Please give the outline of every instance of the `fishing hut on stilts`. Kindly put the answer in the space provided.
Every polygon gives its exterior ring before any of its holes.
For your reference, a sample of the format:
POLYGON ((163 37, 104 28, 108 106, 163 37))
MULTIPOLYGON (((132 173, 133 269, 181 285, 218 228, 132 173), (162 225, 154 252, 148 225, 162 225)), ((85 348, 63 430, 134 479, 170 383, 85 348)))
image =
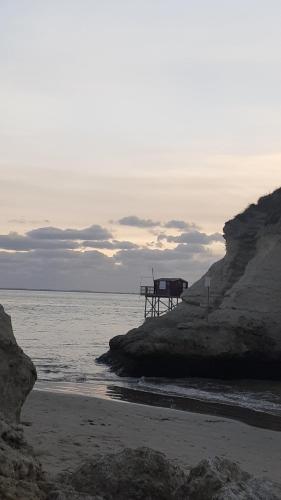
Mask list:
POLYGON ((188 282, 181 278, 164 278, 154 279, 153 277, 153 285, 140 285, 140 295, 145 297, 145 309, 144 314, 145 318, 154 317, 158 317, 174 309, 178 304, 181 299, 181 295, 188 287, 188 282))

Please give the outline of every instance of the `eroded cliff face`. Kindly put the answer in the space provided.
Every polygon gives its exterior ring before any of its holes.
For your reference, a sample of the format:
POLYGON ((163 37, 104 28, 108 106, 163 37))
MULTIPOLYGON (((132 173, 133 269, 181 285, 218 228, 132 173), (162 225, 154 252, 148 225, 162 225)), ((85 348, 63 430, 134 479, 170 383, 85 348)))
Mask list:
POLYGON ((160 318, 148 320, 140 327, 123 336, 114 337, 110 342, 110 351, 100 359, 110 364, 120 375, 185 376, 281 378, 281 188, 272 194, 261 198, 256 205, 250 205, 244 212, 225 224, 224 235, 226 242, 226 254, 223 259, 211 266, 208 272, 184 294, 183 301, 176 310, 160 318), (208 308, 205 281, 207 275, 211 280, 210 303, 208 308))
POLYGON ((224 231, 224 237, 226 241, 226 256, 220 261, 214 264, 205 275, 186 292, 182 298, 187 305, 195 304, 200 308, 197 315, 203 318, 206 314, 206 297, 205 278, 207 274, 211 279, 211 312, 219 309, 222 312, 232 314, 236 310, 250 318, 259 320, 263 318, 267 321, 279 321, 281 317, 281 289, 280 285, 281 267, 281 188, 271 195, 261 198, 258 203, 247 208, 244 212, 225 224, 224 231))

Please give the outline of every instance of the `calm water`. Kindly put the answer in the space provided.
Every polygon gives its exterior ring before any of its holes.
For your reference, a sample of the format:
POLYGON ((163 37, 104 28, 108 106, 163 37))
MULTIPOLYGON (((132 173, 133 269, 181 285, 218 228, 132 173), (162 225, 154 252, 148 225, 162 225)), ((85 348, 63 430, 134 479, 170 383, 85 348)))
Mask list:
POLYGON ((117 397, 118 392, 114 388, 120 387, 143 391, 156 394, 194 398, 204 401, 232 404, 281 416, 281 383, 256 381, 223 382, 203 379, 193 379, 119 378, 103 365, 97 364, 95 358, 108 350, 108 341, 113 336, 126 333, 130 329, 140 325, 143 320, 143 299, 136 295, 99 294, 68 292, 0 291, 0 301, 12 318, 14 332, 19 344, 32 359, 37 368, 38 376, 37 387, 51 390, 109 397, 117 397))

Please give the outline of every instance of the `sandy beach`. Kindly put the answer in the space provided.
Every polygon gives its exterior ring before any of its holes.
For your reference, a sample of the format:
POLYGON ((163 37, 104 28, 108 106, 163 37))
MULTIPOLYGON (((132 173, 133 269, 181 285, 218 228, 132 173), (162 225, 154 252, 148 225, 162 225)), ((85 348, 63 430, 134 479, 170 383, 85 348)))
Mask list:
POLYGON ((45 391, 34 390, 27 399, 22 412, 22 421, 28 441, 34 448, 36 454, 47 471, 52 474, 72 469, 86 458, 99 453, 105 453, 118 451, 125 447, 135 448, 141 446, 148 446, 164 453, 176 464, 181 465, 187 469, 198 463, 201 459, 218 455, 236 461, 242 468, 258 476, 263 476, 276 481, 280 481, 281 472, 281 432, 255 427, 244 423, 226 418, 163 408, 76 395, 58 394, 45 391))

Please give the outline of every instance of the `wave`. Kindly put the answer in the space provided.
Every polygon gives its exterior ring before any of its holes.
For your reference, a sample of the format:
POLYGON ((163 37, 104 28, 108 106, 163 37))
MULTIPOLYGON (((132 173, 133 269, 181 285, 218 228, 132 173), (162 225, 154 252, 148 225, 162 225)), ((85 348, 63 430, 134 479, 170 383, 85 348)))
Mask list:
POLYGON ((159 383, 151 382, 144 377, 138 380, 136 389, 151 393, 168 395, 172 397, 174 396, 195 399, 201 401, 205 401, 224 404, 233 405, 257 411, 270 413, 276 415, 281 415, 281 406, 280 401, 274 402, 275 395, 269 393, 255 393, 248 391, 227 392, 221 389, 215 391, 210 388, 206 390, 196 387, 188 386, 186 381, 184 387, 182 383, 178 385, 171 383, 159 383))

